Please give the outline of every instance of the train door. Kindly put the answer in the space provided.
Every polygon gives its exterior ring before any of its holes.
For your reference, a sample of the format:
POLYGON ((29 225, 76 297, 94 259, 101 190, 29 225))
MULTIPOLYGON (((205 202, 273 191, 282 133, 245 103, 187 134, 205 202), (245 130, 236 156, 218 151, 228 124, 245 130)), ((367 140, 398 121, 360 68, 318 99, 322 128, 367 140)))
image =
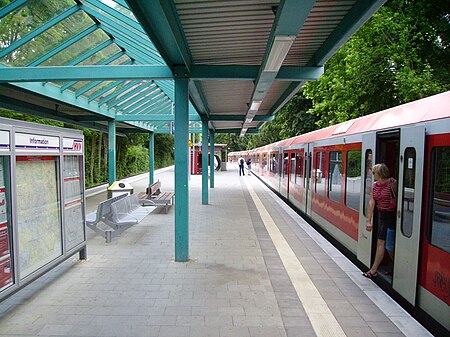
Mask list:
POLYGON ((305 172, 304 177, 305 177, 304 181, 305 201, 305 207, 304 212, 309 215, 311 215, 311 198, 312 200, 311 184, 312 162, 312 158, 313 144, 305 144, 304 147, 304 154, 305 166, 304 164, 305 172))
POLYGON ((376 140, 376 133, 375 132, 368 134, 362 136, 362 154, 361 177, 363 177, 363 182, 361 185, 360 195, 364 197, 360 198, 359 226, 358 235, 357 259, 370 269, 371 261, 371 243, 373 232, 368 232, 366 229, 366 220, 367 212, 373 181, 372 167, 373 165, 373 158, 375 158, 376 140))
POLYGON ((402 128, 400 138, 398 191, 396 241, 395 243, 396 247, 394 261, 393 288, 408 301, 412 304, 415 304, 417 281, 419 242, 421 213, 422 197, 422 187, 424 156, 425 128, 424 125, 402 128))

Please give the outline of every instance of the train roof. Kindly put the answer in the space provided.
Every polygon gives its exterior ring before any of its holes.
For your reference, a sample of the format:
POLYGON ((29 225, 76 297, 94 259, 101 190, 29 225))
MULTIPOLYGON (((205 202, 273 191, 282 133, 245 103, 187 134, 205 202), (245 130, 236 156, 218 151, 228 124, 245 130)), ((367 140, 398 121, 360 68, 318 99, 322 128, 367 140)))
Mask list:
POLYGON ((274 143, 263 146, 252 151, 269 151, 275 148, 286 147, 320 140, 361 133, 386 129, 428 121, 441 119, 450 117, 450 91, 446 92, 408 103, 382 111, 321 129, 274 143))

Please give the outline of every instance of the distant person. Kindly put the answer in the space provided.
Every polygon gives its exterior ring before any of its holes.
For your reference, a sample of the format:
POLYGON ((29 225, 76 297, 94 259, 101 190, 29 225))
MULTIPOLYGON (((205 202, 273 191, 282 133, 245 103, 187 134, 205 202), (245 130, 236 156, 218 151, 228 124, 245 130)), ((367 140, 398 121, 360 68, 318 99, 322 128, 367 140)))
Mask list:
POLYGON ((251 158, 249 158, 246 163, 247 165, 248 173, 250 176, 251 170, 251 158))
POLYGON ((376 203, 378 214, 377 247, 374 263, 368 272, 363 273, 363 277, 374 278, 378 274, 377 270, 383 259, 386 249, 393 259, 394 245, 394 239, 396 220, 396 199, 397 183, 395 179, 390 177, 389 169, 384 163, 373 165, 373 173, 375 181, 371 192, 370 197, 366 226, 366 231, 372 231, 372 217, 376 203), (390 234, 388 238, 388 230, 390 230, 390 234))
POLYGON ((239 170, 239 176, 245 176, 244 167, 245 163, 245 159, 242 157, 241 156, 238 160, 239 170))

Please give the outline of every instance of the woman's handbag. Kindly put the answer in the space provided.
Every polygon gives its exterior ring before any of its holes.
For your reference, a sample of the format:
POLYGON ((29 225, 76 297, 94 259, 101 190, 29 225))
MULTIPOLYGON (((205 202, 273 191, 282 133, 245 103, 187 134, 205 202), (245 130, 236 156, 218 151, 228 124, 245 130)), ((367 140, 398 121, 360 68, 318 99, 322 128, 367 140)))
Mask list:
POLYGON ((394 210, 396 209, 397 204, 396 197, 397 199, 396 194, 393 187, 394 181, 395 180, 391 178, 390 187, 391 191, 390 198, 389 209, 394 210))

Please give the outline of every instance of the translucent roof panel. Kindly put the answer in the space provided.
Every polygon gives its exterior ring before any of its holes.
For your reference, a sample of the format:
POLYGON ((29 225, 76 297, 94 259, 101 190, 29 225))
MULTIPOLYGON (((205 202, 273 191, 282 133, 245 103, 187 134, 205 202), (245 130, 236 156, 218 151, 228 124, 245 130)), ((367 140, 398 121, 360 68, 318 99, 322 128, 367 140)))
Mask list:
MULTIPOLYGON (((81 56, 85 54, 94 47, 99 45, 104 42, 109 40, 109 38, 102 30, 97 30, 76 42, 70 46, 61 50, 61 51, 41 64, 43 66, 53 66, 73 64, 75 60, 82 59, 81 56)), ((108 46, 102 50, 102 52, 97 53, 80 62, 76 63, 80 65, 88 65, 97 64, 119 50, 120 49, 116 47, 114 51, 107 51, 108 48, 114 49, 114 46, 108 46)))
MULTIPOLYGON (((26 42, 1 58, 0 63, 11 66, 26 66, 35 60, 53 49, 61 43, 75 36, 88 27, 95 23, 81 11, 77 11, 66 18, 61 18, 62 20, 49 27, 49 28, 38 35, 36 30, 30 30, 20 24, 18 29, 14 30, 11 29, 3 31, 1 36, 3 51, 7 47, 12 47, 19 42, 26 42), (10 40, 4 44, 3 42, 7 35, 10 35, 10 40), (13 35, 15 39, 11 38, 13 35), (17 38, 21 37, 25 39, 17 38)), ((44 19, 51 20, 51 16, 41 12, 40 6, 35 16, 35 10, 30 10, 26 12, 29 17, 25 20, 38 21, 41 25, 45 23, 44 19)), ((2 27, 4 20, 2 18, 2 27)))
MULTIPOLYGON (((79 63, 79 65, 89 65, 102 64, 113 56, 118 54, 121 50, 117 45, 113 44, 111 44, 88 58, 79 63)), ((108 62, 109 65, 112 62, 108 62)))

